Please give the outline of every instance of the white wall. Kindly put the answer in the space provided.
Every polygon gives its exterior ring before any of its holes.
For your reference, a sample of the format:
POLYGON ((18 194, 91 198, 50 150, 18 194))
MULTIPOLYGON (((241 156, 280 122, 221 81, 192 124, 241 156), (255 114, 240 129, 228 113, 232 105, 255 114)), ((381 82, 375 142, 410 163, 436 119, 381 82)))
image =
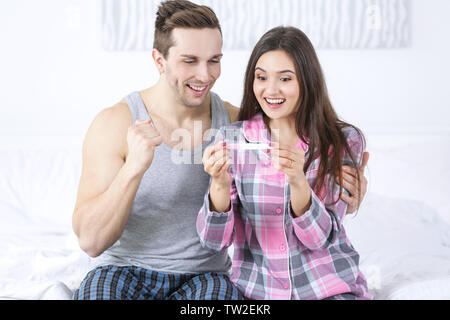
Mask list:
MULTIPOLYGON (((100 110, 113 104, 131 91, 143 89, 156 81, 157 75, 150 52, 124 53, 104 52, 101 47, 101 0, 1 0, 0 5, 0 135, 83 135, 93 118, 100 110)), ((337 111, 344 119, 357 125, 367 133, 450 133, 450 91, 447 87, 450 68, 450 44, 448 40, 450 0, 411 0, 412 48, 396 50, 322 50, 318 52, 326 77, 332 101, 337 111)), ((236 105, 240 103, 243 75, 250 52, 240 51, 225 51, 222 67, 222 75, 214 88, 224 99, 236 105)))

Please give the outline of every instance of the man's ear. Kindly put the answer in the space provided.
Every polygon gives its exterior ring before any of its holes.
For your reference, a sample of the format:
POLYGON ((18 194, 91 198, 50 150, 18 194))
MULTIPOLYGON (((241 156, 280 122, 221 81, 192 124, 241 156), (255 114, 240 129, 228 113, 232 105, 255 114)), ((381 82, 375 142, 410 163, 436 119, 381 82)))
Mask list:
POLYGON ((160 51, 154 48, 152 51, 152 56, 154 60, 156 66, 160 74, 160 75, 164 73, 165 73, 165 61, 164 57, 160 51))

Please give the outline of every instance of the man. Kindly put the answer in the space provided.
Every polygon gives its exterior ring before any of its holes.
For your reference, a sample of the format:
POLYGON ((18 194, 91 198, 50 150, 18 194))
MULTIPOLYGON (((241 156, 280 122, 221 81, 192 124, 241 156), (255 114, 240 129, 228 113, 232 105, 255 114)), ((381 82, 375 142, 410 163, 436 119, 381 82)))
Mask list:
MULTIPOLYGON (((201 152, 213 141, 208 129, 217 129, 237 119, 239 109, 220 99, 211 89, 220 74, 220 60, 222 56, 222 34, 217 18, 211 8, 184 1, 165 1, 159 5, 155 25, 154 48, 152 55, 160 75, 158 82, 150 88, 131 94, 115 105, 100 112, 89 127, 83 146, 83 165, 77 200, 73 216, 73 228, 79 240, 80 247, 93 259, 96 267, 89 272, 74 295, 74 299, 242 299, 242 296, 226 276, 231 263, 226 252, 215 254, 202 248, 196 230, 196 219, 209 183, 209 176, 205 173, 201 162, 179 164, 173 157, 201 159, 201 152), (182 139, 180 132, 188 133, 193 139, 182 139)), ((355 196, 349 199, 351 212, 360 203, 355 196)), ((349 173, 350 193, 354 183, 349 173)))

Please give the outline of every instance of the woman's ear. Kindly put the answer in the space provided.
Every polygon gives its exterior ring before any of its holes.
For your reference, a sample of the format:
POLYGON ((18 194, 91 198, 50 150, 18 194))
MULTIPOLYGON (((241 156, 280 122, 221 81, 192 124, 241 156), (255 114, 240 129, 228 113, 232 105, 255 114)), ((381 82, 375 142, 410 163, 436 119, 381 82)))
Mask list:
POLYGON ((156 67, 158 70, 160 75, 162 75, 165 71, 165 61, 164 57, 160 51, 156 49, 153 49, 152 52, 152 56, 154 60, 156 67))

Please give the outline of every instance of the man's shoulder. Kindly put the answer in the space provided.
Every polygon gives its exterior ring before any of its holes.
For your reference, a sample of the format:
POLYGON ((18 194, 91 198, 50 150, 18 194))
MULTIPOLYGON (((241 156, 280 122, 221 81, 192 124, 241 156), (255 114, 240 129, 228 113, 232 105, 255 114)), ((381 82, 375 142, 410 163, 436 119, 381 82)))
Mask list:
POLYGON ((239 116, 240 108, 234 106, 230 103, 226 101, 223 101, 223 103, 226 108, 230 118, 230 122, 235 122, 237 121, 239 116))
POLYGON ((121 100, 112 106, 102 109, 96 116, 92 124, 103 125, 107 125, 108 127, 115 126, 127 126, 131 125, 132 119, 131 113, 125 100, 121 100))
POLYGON ((128 127, 131 125, 132 119, 131 113, 125 100, 122 100, 112 106, 105 108, 98 113, 92 122, 85 137, 84 144, 92 149, 92 147, 102 149, 107 148, 121 154, 126 154, 126 139, 128 127))

